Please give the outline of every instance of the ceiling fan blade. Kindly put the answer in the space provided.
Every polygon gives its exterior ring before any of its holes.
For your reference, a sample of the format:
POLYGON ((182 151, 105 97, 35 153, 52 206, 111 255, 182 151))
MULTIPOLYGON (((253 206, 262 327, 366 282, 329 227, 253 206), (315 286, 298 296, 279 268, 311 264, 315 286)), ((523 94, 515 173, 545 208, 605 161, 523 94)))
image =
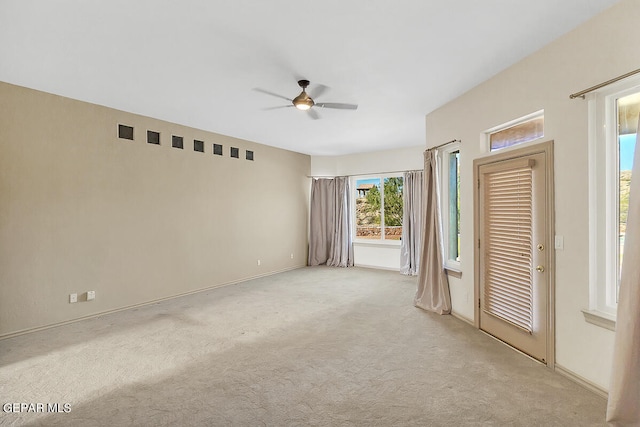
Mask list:
POLYGON ((326 108, 339 109, 356 110, 359 106, 355 104, 337 103, 315 103, 314 107, 326 108))
POLYGON ((312 91, 310 91, 310 96, 314 99, 318 98, 320 96, 324 93, 329 89, 329 87, 321 84, 315 84, 317 85, 312 85, 314 86, 312 91))
POLYGON ((292 103, 291 105, 286 105, 270 107, 263 108, 262 110, 266 111, 267 110, 273 110, 277 109, 293 107, 292 103))
POLYGON ((266 94, 282 99, 292 102, 292 99, 285 97, 285 96, 274 93, 260 88, 253 88, 254 91, 260 92, 266 94))
POLYGON ((310 109, 308 110, 307 111, 308 115, 311 119, 315 120, 320 119, 320 117, 316 110, 310 109))

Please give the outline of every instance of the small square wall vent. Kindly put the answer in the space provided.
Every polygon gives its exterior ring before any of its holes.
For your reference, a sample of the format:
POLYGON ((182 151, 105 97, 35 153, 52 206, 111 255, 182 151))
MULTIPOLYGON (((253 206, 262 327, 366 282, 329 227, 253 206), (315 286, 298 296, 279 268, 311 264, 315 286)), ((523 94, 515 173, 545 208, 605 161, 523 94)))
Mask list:
POLYGON ((172 147, 176 148, 183 149, 183 137, 174 135, 172 135, 172 147))
POLYGON ((219 144, 215 144, 214 142, 213 147, 213 154, 222 156, 223 154, 223 146, 219 144))
POLYGON ((194 140, 194 151, 204 153, 204 142, 199 140, 194 140))
POLYGON ((148 130, 147 133, 147 142, 150 144, 160 145, 160 133, 158 132, 148 130))
POLYGON ((118 128, 118 137, 122 139, 134 140, 134 128, 131 126, 124 125, 119 123, 118 128))

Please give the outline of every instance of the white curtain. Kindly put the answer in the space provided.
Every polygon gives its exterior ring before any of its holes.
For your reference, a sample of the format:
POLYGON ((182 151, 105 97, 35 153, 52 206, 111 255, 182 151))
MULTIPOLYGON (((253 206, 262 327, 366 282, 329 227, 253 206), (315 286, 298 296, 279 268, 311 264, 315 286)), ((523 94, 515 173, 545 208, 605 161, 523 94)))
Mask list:
POLYGON ((450 294, 447 275, 444 270, 441 219, 439 203, 437 153, 436 149, 425 150, 424 157, 424 192, 423 213, 425 221, 423 226, 421 242, 421 251, 419 265, 418 287, 414 301, 414 306, 441 314, 449 314, 451 310, 450 294))
POLYGON ((334 199, 335 197, 334 210, 334 231, 331 245, 330 246, 330 255, 327 261, 327 265, 338 267, 346 267, 353 266, 353 261, 352 228, 350 222, 351 203, 349 177, 334 177, 335 184, 334 199))
POLYGON ((310 215, 310 228, 308 266, 325 264, 330 266, 343 267, 353 266, 352 228, 350 222, 350 206, 349 177, 337 177, 332 179, 314 179, 312 183, 310 215))
MULTIPOLYGON (((632 179, 630 188, 629 205, 624 246, 624 253, 619 292, 612 373, 610 383, 607 411, 607 420, 611 425, 620 426, 640 426, 640 144, 637 136, 632 172, 632 179)), ((637 134, 640 135, 640 119, 637 134)))
POLYGON ((417 275, 419 270, 422 227, 424 221, 423 214, 423 171, 411 171, 404 173, 403 188, 403 222, 401 248, 401 258, 400 273, 406 275, 417 275))

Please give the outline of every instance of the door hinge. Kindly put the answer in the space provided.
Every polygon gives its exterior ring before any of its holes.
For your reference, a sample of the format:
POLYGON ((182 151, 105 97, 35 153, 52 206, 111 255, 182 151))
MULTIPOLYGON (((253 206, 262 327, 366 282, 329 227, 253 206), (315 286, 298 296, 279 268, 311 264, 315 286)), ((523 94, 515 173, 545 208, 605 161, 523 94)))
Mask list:
POLYGON ((477 188, 480 189, 480 181, 481 180, 477 179, 477 188))
POLYGON ((478 239, 478 249, 480 249, 480 239, 478 239))
POLYGON ((478 308, 481 308, 481 301, 482 300, 478 299, 478 308))

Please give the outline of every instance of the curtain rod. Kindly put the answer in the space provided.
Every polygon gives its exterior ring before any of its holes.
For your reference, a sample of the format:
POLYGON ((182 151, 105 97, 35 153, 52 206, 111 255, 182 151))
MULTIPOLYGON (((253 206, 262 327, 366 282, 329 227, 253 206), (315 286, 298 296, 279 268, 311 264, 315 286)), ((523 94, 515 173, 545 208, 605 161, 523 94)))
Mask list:
POLYGON ((341 175, 329 176, 331 175, 307 175, 307 178, 333 178, 342 176, 345 177, 369 176, 371 176, 400 173, 409 172, 423 171, 423 169, 417 169, 415 170, 409 170, 389 171, 383 172, 363 173, 359 174, 341 175))
POLYGON ((427 150, 440 148, 447 145, 457 142, 461 142, 461 140, 455 139, 452 140, 433 147, 428 148, 427 150))
POLYGON ((574 99, 579 97, 584 99, 586 94, 606 86, 633 75, 640 73, 640 68, 635 70, 627 73, 614 78, 599 84, 586 89, 579 92, 574 93, 569 96, 570 99, 574 99))

